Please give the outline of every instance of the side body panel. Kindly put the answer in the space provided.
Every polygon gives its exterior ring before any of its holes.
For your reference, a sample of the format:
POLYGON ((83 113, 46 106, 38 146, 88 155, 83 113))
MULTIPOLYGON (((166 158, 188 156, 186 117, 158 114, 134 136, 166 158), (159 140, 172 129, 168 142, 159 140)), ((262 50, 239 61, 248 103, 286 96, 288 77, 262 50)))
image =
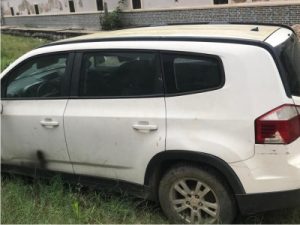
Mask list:
POLYGON ((64 132, 64 127, 63 114, 68 100, 2 100, 3 110, 1 117, 1 159, 3 164, 11 164, 29 167, 37 167, 57 171, 73 173, 73 169, 68 155, 64 132), (50 118, 59 124, 55 127, 48 127, 42 126, 41 121, 50 118))
POLYGON ((267 51, 262 48, 244 45, 216 44, 212 47, 209 43, 203 46, 200 42, 194 49, 202 53, 213 55, 218 55, 222 60, 225 72, 225 85, 220 89, 207 92, 178 96, 166 96, 167 118, 167 150, 173 150, 180 149, 202 152, 216 156, 229 163, 241 161, 248 159, 254 156, 255 140, 255 134, 254 123, 255 119, 272 108, 284 103, 290 103, 285 94, 285 90, 282 86, 279 74, 273 59, 267 51))
MULTIPOLYGON (((160 109, 165 107, 163 99, 145 102, 144 99, 132 100, 73 100, 69 102, 65 116, 67 139, 71 156, 73 150, 77 155, 70 158, 86 174, 122 179, 142 184, 147 164, 156 153, 166 150, 185 150, 199 152, 213 155, 229 163, 238 175, 246 191, 250 193, 258 190, 253 188, 252 177, 249 178, 249 167, 245 165, 245 172, 239 173, 240 167, 237 163, 255 157, 255 135, 254 120, 271 109, 285 103, 294 103, 286 96, 278 70, 271 55, 263 48, 250 45, 223 43, 172 41, 116 41, 114 42, 102 42, 70 44, 41 48, 27 54, 23 59, 32 54, 37 54, 47 51, 54 51, 95 49, 145 49, 166 51, 187 52, 215 55, 219 56, 223 63, 226 77, 224 87, 214 91, 187 95, 169 96, 165 97, 167 121, 166 126, 162 125, 161 117, 166 115, 160 109), (160 135, 154 133, 150 143, 144 135, 135 133, 132 129, 132 124, 138 118, 156 122, 160 128, 165 126, 165 131, 160 129, 161 134, 166 136, 166 145, 159 139, 160 135), (83 170, 80 163, 86 161, 97 164, 83 170), (88 154, 84 149, 90 149, 93 154, 88 154), (113 148, 113 153, 109 152, 107 147, 113 148), (111 139, 113 133, 118 139, 111 139), (100 129, 102 138, 98 138, 100 129), (117 147, 111 147, 117 141, 117 147), (105 147, 99 151, 99 146, 105 147), (158 147, 155 146, 158 140, 158 147), (117 123, 118 118, 121 122, 117 123)), ((22 60, 20 58, 12 67, 22 60)), ((264 191, 262 185, 260 191, 264 191)))
POLYGON ((145 171, 149 162, 154 155, 165 150, 165 138, 166 134, 165 115, 165 105, 164 98, 156 98, 124 99, 81 99, 69 101, 65 115, 65 120, 66 138, 75 173, 78 174, 96 176, 124 180, 135 183, 143 184, 145 171), (156 126, 158 130, 149 131, 137 130, 133 128, 140 123, 156 126))

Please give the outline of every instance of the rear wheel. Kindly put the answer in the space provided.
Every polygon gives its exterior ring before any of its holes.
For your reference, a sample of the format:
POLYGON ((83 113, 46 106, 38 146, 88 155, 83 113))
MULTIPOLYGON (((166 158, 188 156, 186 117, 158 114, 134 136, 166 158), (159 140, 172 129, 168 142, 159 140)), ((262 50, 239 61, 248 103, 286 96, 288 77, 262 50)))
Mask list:
POLYGON ((178 223, 207 224, 218 223, 232 223, 235 216, 235 207, 234 200, 227 186, 216 173, 210 172, 206 169, 190 166, 183 166, 175 167, 167 172, 162 179, 159 186, 159 198, 161 206, 163 210, 172 223, 178 223))

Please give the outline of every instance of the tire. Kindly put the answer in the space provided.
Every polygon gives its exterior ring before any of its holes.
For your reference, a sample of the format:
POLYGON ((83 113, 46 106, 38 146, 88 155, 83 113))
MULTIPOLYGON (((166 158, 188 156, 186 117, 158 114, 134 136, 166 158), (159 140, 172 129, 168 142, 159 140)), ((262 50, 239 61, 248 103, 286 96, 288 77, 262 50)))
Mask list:
POLYGON ((223 223, 230 224, 234 220, 236 213, 235 201, 231 192, 227 185, 214 171, 207 168, 185 165, 179 165, 169 170, 162 178, 159 185, 159 192, 158 194, 161 207, 164 212, 171 222, 179 224, 186 223, 198 224, 223 223))

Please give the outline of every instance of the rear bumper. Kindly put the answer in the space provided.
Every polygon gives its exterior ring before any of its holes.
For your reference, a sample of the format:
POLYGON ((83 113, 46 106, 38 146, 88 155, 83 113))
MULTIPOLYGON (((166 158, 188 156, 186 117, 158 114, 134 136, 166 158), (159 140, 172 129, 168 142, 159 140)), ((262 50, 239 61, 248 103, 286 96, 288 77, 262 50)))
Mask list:
POLYGON ((255 145, 255 154, 253 157, 246 160, 229 164, 239 178, 242 184, 246 194, 267 193, 282 192, 289 190, 295 190, 300 189, 300 137, 295 141, 288 145, 255 145))
POLYGON ((241 214, 246 215, 252 214, 260 212, 268 211, 287 208, 291 208, 295 207, 300 206, 300 189, 295 190, 275 192, 263 193, 250 194, 236 195, 237 202, 240 210, 241 214))

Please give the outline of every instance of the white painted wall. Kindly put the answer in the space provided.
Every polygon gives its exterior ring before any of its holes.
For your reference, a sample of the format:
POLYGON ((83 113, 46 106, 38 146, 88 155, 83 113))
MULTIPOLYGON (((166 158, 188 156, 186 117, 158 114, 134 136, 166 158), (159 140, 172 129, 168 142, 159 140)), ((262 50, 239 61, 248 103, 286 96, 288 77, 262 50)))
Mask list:
MULTIPOLYGON (((15 15, 19 14, 20 15, 25 15, 31 14, 35 14, 34 8, 34 4, 38 4, 39 8, 40 14, 60 14, 69 13, 69 5, 68 0, 1 0, 1 6, 3 10, 4 15, 11 15, 10 7, 14 8, 15 15)), ((93 12, 97 11, 96 0, 74 0, 75 12, 93 12)), ((107 0, 108 9, 113 10, 117 5, 119 0, 107 0)))
POLYGON ((166 0, 162 1, 156 0, 141 0, 142 2, 142 7, 146 9, 150 9, 169 8, 176 8, 181 7, 179 8, 186 7, 198 7, 204 5, 211 5, 213 4, 213 0, 177 0, 179 1, 171 0, 166 0))
MULTIPOLYGON (((34 8, 34 4, 38 4, 40 13, 41 14, 49 15, 50 14, 64 14, 69 13, 69 5, 68 0, 1 0, 1 8, 2 6, 4 16, 10 16, 11 14, 10 7, 13 7, 15 15, 24 15, 35 14, 34 8)), ((192 8, 210 5, 213 5, 213 0, 141 0, 142 9, 158 9, 181 8, 192 8)), ((79 13, 90 12, 97 12, 96 0, 73 0, 75 7, 75 11, 79 13)), ((106 2, 110 11, 114 10, 118 5, 119 0, 102 0, 106 2)), ((123 9, 128 10, 132 10, 132 0, 124 0, 125 2, 123 9)), ((287 0, 268 0, 271 1, 281 1, 283 2, 287 0)), ((236 2, 233 0, 229 0, 229 4, 236 2)), ((246 0, 247 3, 254 1, 252 0, 246 0)), ((300 1, 300 0, 288 0, 289 1, 300 1)))
POLYGON ((69 12, 68 0, 15 0, 2 0, 1 5, 2 6, 4 11, 4 15, 9 15, 11 14, 10 9, 10 7, 13 7, 16 16, 17 14, 22 15, 35 14, 34 8, 34 4, 38 4, 39 8, 40 14, 53 14, 65 12, 69 12))

